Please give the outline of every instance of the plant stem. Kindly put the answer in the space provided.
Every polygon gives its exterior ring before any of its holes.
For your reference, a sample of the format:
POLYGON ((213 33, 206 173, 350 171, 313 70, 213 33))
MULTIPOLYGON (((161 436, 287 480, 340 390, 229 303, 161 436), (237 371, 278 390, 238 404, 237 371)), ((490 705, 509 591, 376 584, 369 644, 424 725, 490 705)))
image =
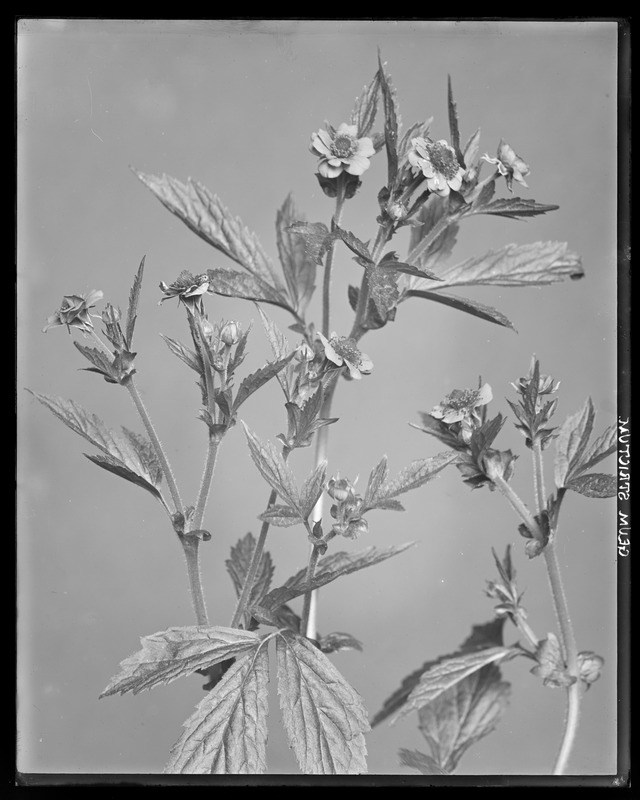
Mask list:
MULTIPOLYGON (((309 590, 305 593, 300 628, 301 633, 308 638, 315 638, 316 634, 315 627, 311 630, 309 622, 312 598, 314 592, 309 590)), ((319 556, 319 549, 314 546, 311 552, 308 564, 306 576, 306 583, 308 587, 313 579, 319 556)))
POLYGON ((218 453, 221 442, 221 437, 210 435, 208 449, 200 487, 191 525, 191 530, 199 530, 202 524, 217 458, 218 453))
POLYGON ((158 436, 141 397, 134 382, 133 376, 124 384, 131 397, 148 434, 166 480, 168 488, 172 498, 175 512, 180 513, 184 513, 184 509, 178 488, 170 465, 158 436))
MULTIPOLYGON (((269 522, 265 520, 262 524, 243 586, 230 626, 232 628, 238 627, 244 615, 254 585, 255 579, 263 553, 268 531, 270 526, 269 522)), ((278 495, 275 489, 271 491, 267 504, 267 509, 275 503, 278 495)), ((291 450, 284 446, 282 454, 283 461, 286 461, 291 450)))
POLYGON ((209 623, 201 580, 199 561, 199 547, 200 541, 197 537, 183 536, 181 540, 186 561, 192 603, 198 626, 208 626, 209 623))
MULTIPOLYGON (((365 271, 361 283, 355 317, 350 337, 359 340, 367 330, 361 325, 366 315, 369 302, 369 282, 366 270, 365 271)), ((378 229, 372 253, 372 261, 376 264, 384 247, 389 239, 389 230, 386 225, 381 224, 378 229)))
MULTIPOLYGON (((550 531, 550 539, 543 552, 552 596, 561 635, 561 644, 568 673, 577 680, 567 688, 567 710, 562 741, 554 769, 554 775, 564 774, 576 736, 579 722, 579 712, 581 689, 578 677, 577 647, 556 549, 553 531, 550 531)), ((542 451, 539 439, 534 439, 532 451, 534 483, 539 515, 546 507, 546 495, 544 484, 542 451)))
MULTIPOLYGON (((322 319, 322 333, 327 339, 330 334, 330 302, 331 278, 335 249, 335 240, 330 244, 326 259, 323 280, 322 319)), ((338 178, 337 185, 337 190, 335 210, 332 221, 334 228, 340 225, 345 198, 345 185, 344 176, 342 175, 338 178)))
POLYGON ((491 479, 494 485, 503 495, 534 537, 543 543, 544 537, 538 525, 530 511, 521 499, 508 483, 499 475, 492 475, 491 479))

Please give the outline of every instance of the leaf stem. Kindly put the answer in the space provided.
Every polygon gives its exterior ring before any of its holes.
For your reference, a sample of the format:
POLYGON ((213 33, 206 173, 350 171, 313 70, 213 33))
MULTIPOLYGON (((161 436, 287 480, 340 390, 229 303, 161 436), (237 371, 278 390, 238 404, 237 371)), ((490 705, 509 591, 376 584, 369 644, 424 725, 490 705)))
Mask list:
POLYGON ((147 432, 159 462, 175 507, 175 512, 184 513, 184 509, 178 488, 170 465, 158 436, 142 399, 134 382, 132 376, 124 385, 129 393, 147 432))
MULTIPOLYGON (((238 627, 245 613, 251 594, 264 549, 270 524, 267 520, 264 520, 254 549, 249 567, 243 586, 230 626, 232 628, 238 627)), ((275 489, 271 491, 267 504, 267 509, 275 503, 278 495, 275 489)), ((286 462, 290 452, 290 448, 284 447, 282 453, 283 462, 286 462)))
MULTIPOLYGON (((334 239, 330 244, 326 258, 323 280, 322 317, 322 331, 324 336, 328 338, 330 334, 330 307, 331 279, 336 243, 334 239)), ((335 210, 332 220, 333 228, 340 225, 345 198, 346 186, 343 173, 337 179, 337 190, 335 210)))
POLYGON ((544 536, 532 514, 522 500, 502 476, 495 474, 490 477, 494 485, 503 495, 531 533, 536 539, 542 542, 544 541, 544 536))

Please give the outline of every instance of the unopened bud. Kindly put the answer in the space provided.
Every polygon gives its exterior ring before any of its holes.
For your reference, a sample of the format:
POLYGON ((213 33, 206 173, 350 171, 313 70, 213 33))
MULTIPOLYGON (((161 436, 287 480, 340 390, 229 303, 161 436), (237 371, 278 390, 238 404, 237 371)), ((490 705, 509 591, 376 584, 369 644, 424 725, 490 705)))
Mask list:
POLYGON ((365 518, 356 518, 350 522, 346 530, 343 534, 346 538, 357 539, 362 534, 368 532, 368 524, 365 518))
POLYGON ((238 323, 234 321, 229 321, 223 326, 220 333, 220 338, 223 343, 229 347, 230 347, 238 343, 240 334, 240 329, 238 323))
POLYGON ((121 318, 121 314, 120 310, 109 303, 107 303, 102 313, 102 318, 103 322, 107 325, 114 325, 118 323, 121 318))
POLYGON ((354 488, 352 483, 348 479, 338 478, 333 478, 329 481, 327 491, 330 496, 339 503, 345 502, 348 498, 354 494, 354 488))
POLYGON ((403 220, 406 216, 407 212, 407 208, 405 204, 400 202, 393 202, 388 205, 387 210, 388 215, 394 222, 398 222, 403 220))
POLYGON ((578 661, 579 677, 585 684, 590 684, 599 679, 604 662, 604 659, 592 651, 584 651, 578 654, 578 661))

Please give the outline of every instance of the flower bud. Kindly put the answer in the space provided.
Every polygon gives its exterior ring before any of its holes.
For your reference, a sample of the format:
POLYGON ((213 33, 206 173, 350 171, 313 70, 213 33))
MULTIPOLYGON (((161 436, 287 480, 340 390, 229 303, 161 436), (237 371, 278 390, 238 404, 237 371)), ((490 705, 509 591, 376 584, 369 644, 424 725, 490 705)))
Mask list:
POLYGON ((348 479, 340 478, 333 478, 329 481, 327 491, 330 496, 339 503, 343 503, 350 497, 354 495, 354 488, 352 483, 348 479))
POLYGON ((228 321, 222 328, 220 332, 220 338, 223 343, 229 347, 230 347, 238 343, 240 334, 240 328, 238 323, 234 321, 228 321))
POLYGON ((583 651, 578 654, 578 667, 580 680, 589 685, 599 679, 604 662, 604 659, 592 651, 583 651))
POLYGON ((351 521, 348 526, 346 531, 341 535, 351 539, 357 539, 362 534, 368 532, 368 524, 365 518, 356 518, 351 521))

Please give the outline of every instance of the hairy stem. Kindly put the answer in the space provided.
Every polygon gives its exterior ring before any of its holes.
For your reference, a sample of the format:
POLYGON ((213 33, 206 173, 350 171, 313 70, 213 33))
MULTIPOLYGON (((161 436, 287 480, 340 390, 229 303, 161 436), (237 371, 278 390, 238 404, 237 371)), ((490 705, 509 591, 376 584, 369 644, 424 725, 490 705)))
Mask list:
POLYGON ((139 393, 132 377, 124 384, 128 391, 140 416, 153 447, 159 462, 175 507, 175 512, 184 513, 184 509, 178 488, 170 465, 158 436, 142 399, 139 393))
MULTIPOLYGON (((270 523, 265 520, 262 524, 261 528, 242 589, 230 626, 232 628, 238 627, 245 613, 246 609, 255 581, 256 576, 264 550, 265 545, 270 523)), ((278 495, 275 489, 270 494, 267 503, 267 509, 275 503, 278 495)), ((290 452, 290 448, 284 447, 282 453, 283 462, 286 462, 290 452)))
POLYGON ((209 624, 204 595, 202 586, 199 563, 199 548, 200 540, 194 536, 184 536, 181 540, 186 561, 189 584, 192 603, 198 626, 206 626, 209 624))
MULTIPOLYGON (((322 332, 324 336, 328 338, 330 334, 331 277, 336 243, 334 239, 330 244, 327 255, 325 265, 323 281, 322 316, 322 332)), ((333 228, 340 225, 345 198, 345 187, 344 174, 338 178, 337 187, 336 203, 332 223, 333 221, 333 228)))
POLYGON ((218 436, 210 436, 207 454, 196 504, 192 519, 191 530, 199 530, 202 524, 217 459, 221 440, 218 436))
POLYGON ((499 475, 492 475, 491 479, 494 485, 503 495, 534 537, 539 541, 544 542, 544 536, 537 523, 534 517, 521 499, 508 483, 499 475))

